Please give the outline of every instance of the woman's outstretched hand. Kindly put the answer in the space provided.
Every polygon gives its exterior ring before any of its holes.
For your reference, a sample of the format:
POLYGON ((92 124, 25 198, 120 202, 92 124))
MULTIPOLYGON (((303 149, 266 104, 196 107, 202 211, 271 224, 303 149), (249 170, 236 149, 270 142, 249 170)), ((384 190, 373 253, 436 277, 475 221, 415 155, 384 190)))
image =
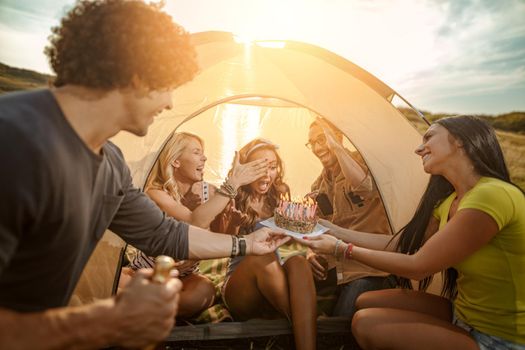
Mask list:
POLYGON ((270 229, 265 227, 257 230, 246 236, 245 235, 247 246, 247 255, 262 255, 270 253, 274 251, 280 246, 290 240, 290 237, 283 233, 284 232, 273 231, 270 229))
POLYGON ((335 246, 338 239, 332 235, 326 234, 313 237, 296 238, 295 240, 301 244, 307 246, 312 249, 315 253, 320 254, 333 255, 335 250, 335 246))
POLYGON ((337 238, 338 238, 342 239, 341 235, 341 231, 345 229, 341 227, 337 225, 336 225, 329 221, 325 219, 319 219, 319 224, 329 229, 329 234, 337 238))
POLYGON ((268 167, 268 161, 265 159, 258 159, 244 164, 240 164, 239 159, 239 153, 235 151, 235 155, 230 173, 229 180, 231 184, 237 188, 250 183, 265 175, 267 171, 268 167))

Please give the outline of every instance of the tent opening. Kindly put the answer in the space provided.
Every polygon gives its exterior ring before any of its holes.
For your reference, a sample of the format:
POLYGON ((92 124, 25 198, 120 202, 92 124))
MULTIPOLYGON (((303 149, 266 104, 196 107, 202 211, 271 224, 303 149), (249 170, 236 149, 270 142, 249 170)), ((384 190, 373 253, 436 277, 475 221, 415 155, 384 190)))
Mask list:
MULTIPOLYGON (((266 96, 251 96, 234 99, 229 99, 225 102, 213 104, 191 115, 171 132, 158 152, 155 157, 157 158, 173 132, 188 132, 201 137, 204 141, 204 152, 207 158, 204 174, 204 180, 216 186, 220 185, 226 177, 231 166, 235 151, 239 149, 255 138, 264 138, 279 146, 278 152, 283 161, 285 174, 284 180, 290 187, 292 197, 299 198, 310 192, 311 186, 321 173, 323 169, 320 161, 306 145, 310 125, 319 114, 306 107, 288 100, 266 96)), ((344 132, 343 145, 366 167, 366 162, 344 132)), ((151 175, 150 169, 147 177, 151 175)))

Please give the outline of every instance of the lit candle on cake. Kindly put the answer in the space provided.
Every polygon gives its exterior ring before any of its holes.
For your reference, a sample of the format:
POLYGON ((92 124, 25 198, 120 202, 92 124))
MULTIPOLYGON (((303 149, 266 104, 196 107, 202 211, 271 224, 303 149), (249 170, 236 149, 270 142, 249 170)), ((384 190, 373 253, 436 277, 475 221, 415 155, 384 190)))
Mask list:
POLYGON ((299 198, 290 200, 288 193, 281 196, 277 206, 274 211, 274 220, 277 226, 297 232, 304 233, 311 233, 317 222, 316 210, 317 206, 314 200, 310 198, 299 198))

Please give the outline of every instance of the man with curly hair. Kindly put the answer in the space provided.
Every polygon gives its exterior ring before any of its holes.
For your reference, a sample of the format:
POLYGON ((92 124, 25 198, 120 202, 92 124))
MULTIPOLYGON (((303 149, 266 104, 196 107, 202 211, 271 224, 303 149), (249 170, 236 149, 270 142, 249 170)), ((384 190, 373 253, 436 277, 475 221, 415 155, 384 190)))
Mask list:
MULTIPOLYGON (((54 29, 46 52, 57 77, 53 88, 5 95, 0 98, 0 160, 2 164, 0 175, 0 211, 0 348, 98 348, 110 345, 140 347, 164 339, 173 325, 181 283, 173 278, 163 285, 149 283, 150 270, 139 273, 117 297, 74 308, 66 306, 81 273, 102 234, 108 227, 125 240, 150 255, 169 255, 179 259, 204 259, 240 254, 267 254, 287 239, 264 228, 242 239, 210 232, 168 218, 140 191, 133 187, 129 170, 119 149, 107 140, 121 130, 144 136, 155 115, 172 105, 172 90, 192 79, 197 70, 195 55, 187 33, 157 6, 134 0, 82 0, 63 18, 60 26, 54 29)), ((254 175, 264 174, 267 164, 253 169, 254 175)))

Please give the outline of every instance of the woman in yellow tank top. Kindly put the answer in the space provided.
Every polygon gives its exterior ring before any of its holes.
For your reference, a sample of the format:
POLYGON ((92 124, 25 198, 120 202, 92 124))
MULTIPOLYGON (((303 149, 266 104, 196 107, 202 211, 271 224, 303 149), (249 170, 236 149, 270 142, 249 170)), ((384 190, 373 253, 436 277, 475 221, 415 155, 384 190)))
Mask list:
POLYGON ((364 293, 356 302, 357 312, 352 321, 352 331, 361 347, 367 349, 525 349, 525 197, 523 191, 511 182, 501 149, 493 129, 481 119, 469 116, 440 119, 430 126, 416 152, 422 159, 424 170, 432 176, 413 219, 391 241, 389 237, 343 229, 327 222, 322 223, 331 227, 331 234, 303 242, 317 252, 330 253, 356 260, 398 276, 403 289, 386 290, 364 293), (442 297, 424 292, 432 275, 445 270, 442 297), (420 291, 408 290, 411 279, 420 281, 420 291))

